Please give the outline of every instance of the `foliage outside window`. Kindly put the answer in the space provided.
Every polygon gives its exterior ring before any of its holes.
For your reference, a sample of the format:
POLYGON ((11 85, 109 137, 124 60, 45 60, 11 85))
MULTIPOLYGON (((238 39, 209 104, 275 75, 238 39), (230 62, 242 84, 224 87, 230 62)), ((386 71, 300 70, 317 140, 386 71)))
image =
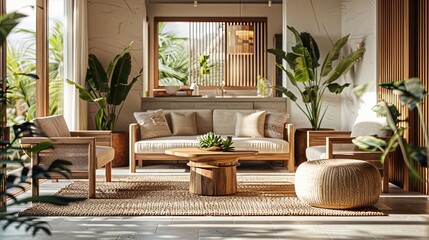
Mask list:
POLYGON ((258 75, 266 76, 266 18, 241 19, 227 18, 155 18, 155 84, 155 88, 166 86, 174 86, 191 85, 196 82, 199 86, 211 88, 223 85, 230 87, 256 89, 258 75), (255 53, 250 55, 227 54, 227 50, 228 26, 241 25, 254 25, 255 33, 255 53))

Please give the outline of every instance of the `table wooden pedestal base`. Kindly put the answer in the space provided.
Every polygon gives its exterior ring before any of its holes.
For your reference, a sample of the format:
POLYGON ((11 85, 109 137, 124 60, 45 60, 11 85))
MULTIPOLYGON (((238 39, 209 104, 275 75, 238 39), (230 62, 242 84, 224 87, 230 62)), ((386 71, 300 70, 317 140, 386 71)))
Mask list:
POLYGON ((189 191, 192 193, 202 195, 217 196, 228 195, 233 194, 237 192, 237 188, 236 167, 240 165, 237 160, 237 158, 233 158, 231 159, 222 159, 221 161, 199 162, 195 162, 191 161, 186 165, 190 166, 190 180, 189 191))

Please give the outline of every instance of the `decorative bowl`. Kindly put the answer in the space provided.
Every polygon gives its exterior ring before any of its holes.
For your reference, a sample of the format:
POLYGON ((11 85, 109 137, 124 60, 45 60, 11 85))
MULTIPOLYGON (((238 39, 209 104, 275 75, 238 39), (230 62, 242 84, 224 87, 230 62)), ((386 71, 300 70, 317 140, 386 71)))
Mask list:
POLYGON ((165 86, 165 90, 168 95, 176 95, 178 90, 179 90, 180 87, 178 86, 165 86))

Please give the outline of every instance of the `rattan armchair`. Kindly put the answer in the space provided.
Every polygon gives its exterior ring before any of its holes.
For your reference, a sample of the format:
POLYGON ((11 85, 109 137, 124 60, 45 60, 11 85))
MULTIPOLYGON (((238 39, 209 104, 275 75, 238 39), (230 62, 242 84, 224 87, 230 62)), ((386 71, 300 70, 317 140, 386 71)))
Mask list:
MULTIPOLYGON (((111 163, 115 154, 114 150, 111 146, 112 136, 110 131, 69 131, 62 115, 48 117, 33 119, 39 130, 45 137, 26 137, 21 139, 21 143, 25 145, 36 145, 43 142, 50 141, 53 147, 42 151, 37 154, 31 154, 31 161, 33 166, 41 164, 48 166, 57 159, 69 160, 72 164, 69 168, 71 171, 71 179, 88 179, 88 198, 96 198, 96 168, 105 167, 105 178, 106 182, 111 182, 111 163)), ((38 184, 32 184, 32 195, 36 197, 39 193, 38 184)), ((54 175, 53 178, 57 179, 64 178, 62 175, 54 175)))
POLYGON ((383 164, 380 160, 381 156, 381 152, 368 152, 358 149, 352 142, 353 139, 358 136, 376 135, 379 137, 385 137, 389 135, 389 133, 383 130, 385 125, 379 122, 360 122, 355 124, 352 131, 307 131, 307 145, 306 154, 307 160, 330 159, 354 159, 363 160, 372 163, 380 171, 383 181, 382 192, 389 192, 389 156, 388 154, 383 164))

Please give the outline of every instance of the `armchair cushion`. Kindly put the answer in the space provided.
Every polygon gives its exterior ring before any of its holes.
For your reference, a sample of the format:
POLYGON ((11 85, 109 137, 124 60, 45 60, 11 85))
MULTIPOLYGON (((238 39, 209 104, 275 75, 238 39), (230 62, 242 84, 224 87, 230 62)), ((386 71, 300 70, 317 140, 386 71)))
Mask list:
POLYGON ((63 116, 64 115, 57 115, 53 116, 34 118, 34 122, 42 134, 47 137, 71 137, 70 132, 63 116))
POLYGON ((107 146, 96 146, 96 152, 97 164, 97 168, 100 168, 104 166, 108 163, 114 158, 115 154, 114 148, 107 146))
POLYGON ((380 137, 385 137, 388 135, 388 131, 385 130, 386 125, 385 121, 381 120, 376 120, 378 121, 367 121, 359 122, 354 125, 351 133, 351 137, 366 136, 374 135, 380 137))

